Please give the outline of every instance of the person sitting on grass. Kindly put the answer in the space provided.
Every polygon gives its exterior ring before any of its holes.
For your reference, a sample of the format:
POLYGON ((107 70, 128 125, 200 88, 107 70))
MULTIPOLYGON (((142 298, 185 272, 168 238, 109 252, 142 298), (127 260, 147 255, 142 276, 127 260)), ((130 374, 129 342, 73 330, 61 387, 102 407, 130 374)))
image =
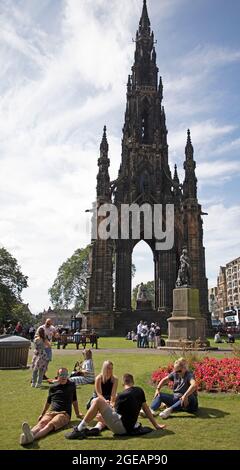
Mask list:
POLYGON ((136 423, 142 406, 149 420, 157 430, 163 429, 165 425, 159 425, 154 418, 146 402, 144 391, 139 387, 134 386, 134 380, 132 375, 127 373, 123 377, 123 381, 124 391, 117 396, 114 409, 109 405, 104 398, 100 397, 93 400, 90 408, 78 426, 74 427, 72 432, 65 435, 66 439, 82 439, 88 436, 94 435, 99 435, 100 431, 96 428, 88 429, 87 426, 100 412, 108 428, 116 435, 134 435, 137 429, 141 427, 140 423, 136 423))
MULTIPOLYGON (((74 367, 74 369, 70 375, 69 378, 70 381, 75 383, 75 385, 93 384, 95 381, 94 364, 93 366, 92 354, 91 350, 83 350, 82 355, 83 353, 84 361, 82 362, 77 362, 74 367)), ((53 379, 48 379, 48 383, 53 384, 51 383, 55 383, 57 378, 53 379)))
MULTIPOLYGON (((96 377, 95 384, 95 390, 92 397, 89 401, 87 405, 87 409, 89 409, 92 403, 95 398, 99 397, 105 400, 107 404, 114 408, 118 383, 118 378, 113 375, 113 363, 108 360, 103 362, 101 373, 96 377)), ((98 421, 95 427, 101 431, 106 428, 106 425, 103 418, 100 412, 96 417, 97 421, 98 421)))
POLYGON ((68 371, 65 367, 58 370, 58 378, 56 383, 50 387, 48 397, 43 410, 38 419, 38 423, 31 429, 28 423, 24 422, 22 425, 22 433, 20 437, 20 445, 26 445, 32 443, 33 441, 44 437, 52 431, 56 431, 67 425, 70 421, 71 418, 72 404, 77 418, 81 418, 83 416, 79 411, 79 410, 76 392, 76 385, 68 380, 68 371))
POLYGON ((223 343, 223 340, 221 338, 220 332, 217 332, 214 337, 214 342, 217 343, 223 343))
POLYGON ((77 385, 92 384, 95 382, 95 375, 93 362, 92 357, 92 352, 89 348, 89 350, 83 350, 82 354, 83 354, 84 361, 81 364, 80 370, 76 371, 73 371, 70 376, 69 380, 77 385))
MULTIPOLYGON (((188 369, 187 361, 183 358, 180 358, 174 362, 174 371, 162 379, 161 379, 157 386, 156 392, 153 400, 151 404, 150 409, 153 415, 156 415, 161 404, 163 403, 168 406, 164 411, 160 412, 159 416, 164 419, 168 418, 173 411, 186 411, 190 413, 196 412, 198 408, 197 387, 193 374, 188 369), (162 393, 161 388, 165 385, 167 385, 169 381, 173 381, 173 394, 162 393)), ((143 416, 144 413, 139 413, 143 416)))

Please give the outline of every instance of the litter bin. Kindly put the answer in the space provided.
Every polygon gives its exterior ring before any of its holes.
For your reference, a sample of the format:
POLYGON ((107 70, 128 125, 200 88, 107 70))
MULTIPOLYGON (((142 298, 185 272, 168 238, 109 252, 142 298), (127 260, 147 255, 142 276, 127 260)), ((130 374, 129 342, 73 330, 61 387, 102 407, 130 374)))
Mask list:
POLYGON ((8 335, 2 335, 0 338, 0 369, 18 369, 27 368, 28 353, 31 345, 30 341, 20 336, 8 335))

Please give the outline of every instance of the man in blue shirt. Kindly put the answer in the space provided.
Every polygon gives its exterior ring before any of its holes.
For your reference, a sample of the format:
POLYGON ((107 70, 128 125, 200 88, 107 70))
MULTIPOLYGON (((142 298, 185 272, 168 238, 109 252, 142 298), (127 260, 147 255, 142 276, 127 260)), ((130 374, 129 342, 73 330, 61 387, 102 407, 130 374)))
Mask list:
POLYGON ((167 419, 173 411, 186 411, 191 413, 197 411, 198 407, 197 388, 196 382, 193 374, 188 369, 187 361, 183 358, 177 359, 174 364, 174 371, 165 377, 158 383, 155 395, 150 408, 153 414, 155 415, 162 402, 169 407, 160 413, 160 418, 167 419), (167 385, 169 381, 173 381, 173 395, 160 392, 163 385, 167 385))

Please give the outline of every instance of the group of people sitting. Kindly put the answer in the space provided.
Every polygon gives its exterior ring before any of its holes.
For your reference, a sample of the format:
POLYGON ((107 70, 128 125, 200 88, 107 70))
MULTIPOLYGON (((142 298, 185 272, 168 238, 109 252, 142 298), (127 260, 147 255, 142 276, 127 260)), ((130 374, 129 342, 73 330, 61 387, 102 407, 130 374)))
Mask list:
MULTIPOLYGON (((118 379, 113 373, 113 364, 110 360, 104 361, 101 372, 94 381, 94 392, 87 405, 87 411, 84 417, 80 412, 77 398, 76 387, 80 383, 77 379, 85 376, 75 374, 87 371, 82 363, 82 370, 74 370, 69 376, 67 368, 59 368, 56 380, 50 387, 47 400, 35 426, 31 429, 27 422, 22 423, 22 432, 20 436, 20 444, 24 446, 68 425, 71 419, 72 405, 77 418, 81 419, 80 423, 64 436, 68 439, 83 439, 90 436, 98 436, 106 427, 116 435, 139 435, 152 431, 152 428, 143 427, 138 421, 139 415, 147 417, 156 430, 163 430, 166 425, 159 424, 154 417, 159 413, 160 406, 164 403, 168 408, 160 412, 160 417, 164 419, 168 418, 172 412, 184 410, 191 413, 197 411, 198 407, 197 390, 196 383, 193 375, 189 370, 185 359, 181 358, 174 362, 173 372, 169 374, 158 383, 154 397, 150 407, 147 404, 145 394, 143 389, 135 385, 133 376, 128 373, 124 374, 122 379, 123 391, 117 395, 118 379), (173 382, 173 394, 162 393, 161 388, 169 382, 173 382), (93 427, 88 427, 95 418, 98 423, 93 427)), ((90 357, 90 352, 84 351, 85 357, 90 357)), ((93 360, 89 358, 85 361, 93 360)))
MULTIPOLYGON (((221 336, 220 332, 217 332, 214 337, 214 342, 217 343, 223 343, 224 341, 221 336)), ((229 333, 227 335, 226 343, 235 343, 235 338, 233 334, 229 333)))

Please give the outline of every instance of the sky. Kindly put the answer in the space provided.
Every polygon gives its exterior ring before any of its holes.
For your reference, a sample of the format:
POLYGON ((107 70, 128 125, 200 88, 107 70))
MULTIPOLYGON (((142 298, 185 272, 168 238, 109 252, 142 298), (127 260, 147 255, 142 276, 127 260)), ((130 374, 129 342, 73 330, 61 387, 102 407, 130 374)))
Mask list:
MULTIPOLYGON (((28 303, 33 313, 37 313, 50 305, 48 290, 56 277, 59 266, 78 248, 86 246, 90 241, 90 217, 84 211, 90 207, 95 198, 97 163, 103 127, 106 123, 108 136, 111 180, 116 178, 120 163, 122 130, 126 101, 126 85, 134 57, 134 39, 142 10, 142 0, 40 0, 0 0, 0 246, 4 246, 18 261, 24 274, 29 275, 29 287, 23 291, 23 300, 28 303)), ((169 158, 171 170, 176 162, 182 179, 186 129, 190 128, 197 166, 198 198, 208 216, 204 216, 204 244, 206 248, 206 264, 209 287, 215 286, 219 267, 240 255, 240 197, 239 193, 240 171, 239 157, 240 153, 240 32, 239 28, 240 4, 239 0, 148 0, 148 13, 155 36, 158 68, 164 84, 164 103, 168 130, 169 158)), ((135 249, 133 259, 137 269, 134 284, 153 279, 153 264, 151 251, 143 241, 135 249)))

